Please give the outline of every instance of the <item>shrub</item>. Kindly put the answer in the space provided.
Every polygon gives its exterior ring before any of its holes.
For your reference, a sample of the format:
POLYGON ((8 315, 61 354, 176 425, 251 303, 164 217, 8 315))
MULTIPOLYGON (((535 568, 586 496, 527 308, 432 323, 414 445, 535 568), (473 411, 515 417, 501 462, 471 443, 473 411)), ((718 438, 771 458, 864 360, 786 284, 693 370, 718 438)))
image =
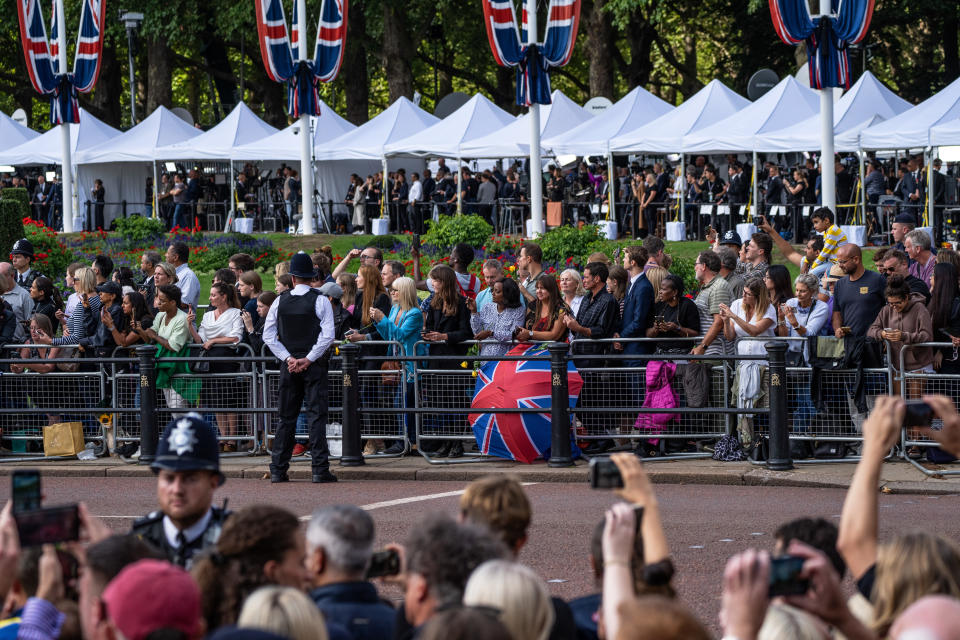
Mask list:
POLYGON ((76 254, 58 237, 57 233, 45 226, 43 222, 27 218, 22 224, 24 235, 34 246, 34 268, 56 282, 63 276, 68 265, 77 259, 76 254))
POLYGON ((3 198, 0 202, 0 257, 5 261, 10 250, 18 239, 25 237, 23 220, 27 215, 26 205, 16 200, 3 198))
POLYGON ((126 240, 129 245, 134 246, 147 240, 163 234, 164 230, 163 220, 146 217, 136 214, 125 218, 119 218, 115 220, 116 230, 122 238, 126 240))
POLYGON ((30 194, 26 188, 11 188, 3 189, 1 197, 5 200, 12 200, 22 202, 26 208, 24 217, 29 217, 30 194))
POLYGON ((442 252, 449 251, 454 245, 462 242, 475 247, 483 246, 493 232, 492 226, 481 217, 477 215, 461 215, 449 216, 441 215, 436 223, 428 221, 429 228, 423 239, 423 243, 435 247, 442 252))
POLYGON ((199 235, 189 236, 179 235, 178 239, 187 243, 190 248, 190 265, 193 270, 201 272, 211 272, 228 264, 230 256, 239 253, 247 253, 253 257, 257 268, 262 271, 273 268, 276 263, 288 259, 292 254, 278 250, 269 238, 257 238, 242 234, 225 234, 212 239, 199 235))
POLYGON ((579 229, 573 226, 565 225, 548 231, 538 236, 537 241, 543 252, 543 262, 567 263, 567 258, 572 258, 572 263, 583 264, 586 257, 593 252, 605 250, 604 241, 600 234, 598 226, 594 225, 586 225, 579 229))
POLYGON ((680 257, 672 257, 672 261, 669 271, 673 274, 681 277, 684 283, 684 288, 686 293, 695 293, 699 291, 700 285, 695 276, 694 266, 695 260, 690 258, 680 257))

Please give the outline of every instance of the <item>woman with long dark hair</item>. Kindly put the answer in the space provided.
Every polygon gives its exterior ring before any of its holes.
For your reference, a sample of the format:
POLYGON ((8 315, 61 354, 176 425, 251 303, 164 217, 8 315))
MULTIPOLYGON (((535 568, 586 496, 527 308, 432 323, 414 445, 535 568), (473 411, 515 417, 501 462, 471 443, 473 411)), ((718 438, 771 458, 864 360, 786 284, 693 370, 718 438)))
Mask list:
POLYGON ((64 305, 60 294, 53 285, 52 281, 45 276, 39 276, 33 282, 29 291, 31 299, 34 301, 33 313, 46 315, 50 320, 52 329, 51 335, 56 335, 59 326, 59 322, 56 316, 56 312, 63 309, 64 305))
POLYGON ((931 297, 927 307, 932 320, 933 342, 952 342, 952 347, 938 349, 934 356, 933 367, 943 374, 960 374, 960 311, 960 289, 957 268, 950 262, 940 262, 935 265, 931 280, 931 297))
POLYGON ((781 308, 781 306, 787 303, 793 297, 792 280, 788 269, 783 265, 770 265, 767 269, 763 279, 764 284, 767 290, 769 303, 772 304, 777 312, 777 326, 781 326, 785 320, 781 308))
MULTIPOLYGON (((470 325, 470 315, 464 297, 460 295, 456 274, 452 268, 446 265, 435 265, 428 274, 434 293, 431 301, 425 312, 423 339, 430 344, 429 355, 451 355, 466 356, 469 346, 461 343, 474 337, 470 325)), ((459 392, 440 376, 433 374, 424 378, 424 394, 440 406, 456 406, 460 403, 454 395, 459 392)), ((460 429, 465 431, 466 420, 463 414, 455 415, 446 414, 438 417, 440 430, 448 431, 460 429)), ((444 441, 432 455, 439 457, 459 457, 464 454, 461 440, 444 441)), ((430 361, 429 369, 460 369, 460 364, 457 360, 430 361)))
POLYGON ((146 300, 143 295, 133 290, 123 296, 121 307, 123 323, 119 326, 109 325, 105 326, 111 333, 116 344, 121 347, 127 347, 143 340, 136 329, 137 325, 144 330, 152 327, 153 315, 147 306, 146 300))
POLYGON ((559 288, 555 277, 551 275, 543 275, 536 283, 536 301, 528 315, 524 327, 517 331, 517 339, 522 342, 531 341, 562 341, 566 339, 567 329, 562 319, 563 314, 571 313, 569 309, 562 300, 559 288))

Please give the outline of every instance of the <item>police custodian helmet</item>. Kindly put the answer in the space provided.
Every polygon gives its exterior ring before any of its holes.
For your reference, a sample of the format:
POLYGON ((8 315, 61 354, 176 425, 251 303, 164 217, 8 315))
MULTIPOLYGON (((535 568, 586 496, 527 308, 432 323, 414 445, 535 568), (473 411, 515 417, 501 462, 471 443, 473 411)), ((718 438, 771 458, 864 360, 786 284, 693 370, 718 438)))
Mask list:
POLYGON ((24 255, 32 259, 34 258, 34 248, 32 244, 29 240, 22 238, 15 242, 11 251, 10 252, 11 255, 16 254, 24 255))
POLYGON ((155 473, 161 470, 180 471, 203 470, 211 471, 218 475, 222 485, 226 479, 220 471, 219 462, 219 446, 214 430, 198 413, 190 412, 178 418, 173 418, 165 427, 158 443, 156 458, 150 466, 155 473))

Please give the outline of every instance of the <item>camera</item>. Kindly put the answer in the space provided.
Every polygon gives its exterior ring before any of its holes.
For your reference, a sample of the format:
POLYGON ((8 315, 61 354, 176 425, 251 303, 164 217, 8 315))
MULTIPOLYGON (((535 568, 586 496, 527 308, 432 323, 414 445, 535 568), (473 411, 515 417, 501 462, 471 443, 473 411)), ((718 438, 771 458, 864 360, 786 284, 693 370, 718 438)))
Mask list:
POLYGON ((592 489, 608 489, 623 488, 624 484, 622 476, 619 469, 611 459, 595 457, 590 460, 589 468, 590 480, 590 485, 592 489))
POLYGON ((12 476, 12 491, 13 513, 17 527, 21 545, 27 547, 78 540, 80 522, 77 504, 54 507, 43 508, 40 480, 40 472, 36 470, 15 470, 12 476))
POLYGON ((364 578, 368 580, 373 578, 399 574, 400 570, 400 559, 397 550, 384 550, 376 552, 372 555, 370 564, 364 578))
POLYGON ((933 409, 925 402, 921 400, 909 400, 905 402, 905 410, 903 422, 903 427, 927 427, 931 426, 933 418, 933 409))
POLYGON ((802 570, 805 559, 798 556, 785 555, 771 559, 769 586, 768 592, 769 596, 800 595, 806 593, 809 587, 809 581, 800 579, 799 575, 802 570))

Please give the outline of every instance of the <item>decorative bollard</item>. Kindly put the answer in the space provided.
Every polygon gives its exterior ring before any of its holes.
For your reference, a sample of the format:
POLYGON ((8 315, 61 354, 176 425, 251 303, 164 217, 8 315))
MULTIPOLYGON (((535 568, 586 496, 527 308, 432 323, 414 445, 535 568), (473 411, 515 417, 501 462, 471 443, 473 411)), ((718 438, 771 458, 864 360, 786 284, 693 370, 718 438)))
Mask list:
POLYGON ((144 345, 136 348, 136 353, 139 359, 139 375, 140 417, 141 421, 140 430, 140 455, 138 464, 149 465, 155 460, 159 434, 157 421, 156 402, 156 375, 155 358, 157 350, 155 346, 144 345))
POLYGON ((786 361, 785 356, 789 345, 781 341, 772 341, 765 344, 769 358, 769 420, 770 424, 769 433, 769 455, 766 463, 767 469, 779 471, 794 469, 791 457, 790 448, 787 407, 786 372, 786 361))
POLYGON ((347 343, 339 346, 341 358, 343 399, 342 432, 342 451, 340 465, 346 467, 365 465, 365 461, 362 455, 361 436, 361 420, 359 411, 358 370, 359 346, 351 343, 347 343))
POLYGON ((552 427, 551 454, 548 463, 549 467, 568 467, 574 465, 571 453, 571 424, 569 408, 569 398, 567 370, 567 355, 569 347, 567 343, 554 342, 547 347, 551 355, 551 419, 552 427))

